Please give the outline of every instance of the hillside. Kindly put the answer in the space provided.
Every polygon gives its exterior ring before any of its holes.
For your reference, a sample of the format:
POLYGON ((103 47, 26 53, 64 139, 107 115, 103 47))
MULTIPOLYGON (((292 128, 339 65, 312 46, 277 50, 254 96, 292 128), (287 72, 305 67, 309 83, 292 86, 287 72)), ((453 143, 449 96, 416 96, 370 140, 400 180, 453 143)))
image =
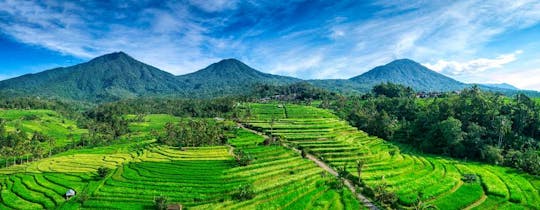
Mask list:
POLYGON ((101 56, 84 63, 69 67, 63 68, 57 68, 34 74, 29 74, 6 80, 0 82, 0 89, 6 92, 15 92, 21 95, 31 95, 58 98, 77 100, 98 101, 116 100, 122 98, 130 98, 139 96, 161 94, 174 94, 182 92, 183 88, 173 75, 136 60, 122 52, 118 52, 101 56))
POLYGON ((441 209, 536 209, 540 207, 540 178, 510 168, 453 159, 419 153, 405 146, 395 145, 387 141, 358 130, 334 115, 330 111, 307 106, 291 105, 279 106, 275 104, 247 104, 242 108, 250 110, 252 116, 243 121, 253 128, 282 138, 284 143, 309 152, 337 169, 345 168, 352 180, 360 180, 365 186, 361 192, 369 196, 385 182, 389 190, 396 193, 398 206, 393 208, 400 209, 406 209, 422 203, 433 205, 441 209), (471 174, 480 178, 471 181, 464 178, 471 174), (357 160, 362 162, 360 178, 358 170, 357 160))
POLYGON ((443 91, 460 90, 467 86, 467 85, 431 70, 414 61, 407 59, 399 59, 391 62, 385 65, 376 67, 373 69, 363 74, 349 79, 350 80, 364 85, 371 86, 384 82, 388 82, 400 84, 411 87, 418 91, 443 91))
POLYGON ((264 73, 254 69, 238 60, 234 59, 224 59, 205 68, 189 74, 177 76, 178 80, 182 83, 187 84, 190 92, 197 94, 213 96, 219 96, 243 93, 248 93, 255 84, 270 84, 277 85, 290 84, 296 82, 302 81, 302 80, 295 78, 264 73))

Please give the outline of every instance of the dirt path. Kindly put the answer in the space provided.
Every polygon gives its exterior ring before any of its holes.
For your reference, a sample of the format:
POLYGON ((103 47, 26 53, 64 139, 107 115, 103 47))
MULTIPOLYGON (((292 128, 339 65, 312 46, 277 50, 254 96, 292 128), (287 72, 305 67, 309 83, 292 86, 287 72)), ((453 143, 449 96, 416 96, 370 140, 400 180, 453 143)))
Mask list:
POLYGON ((481 198, 465 208, 463 209, 465 210, 469 210, 474 208, 482 204, 487 198, 488 197, 484 194, 486 193, 484 193, 481 198))
MULTIPOLYGON (((362 202, 363 205, 367 208, 371 210, 379 210, 379 208, 363 195, 361 193, 357 192, 355 187, 352 181, 348 179, 343 179, 344 183, 349 189, 352 193, 356 195, 357 199, 362 202)), ((337 177, 338 175, 337 171, 336 171, 328 165, 314 156, 310 154, 306 154, 306 158, 314 162, 320 167, 334 176, 337 177)), ((247 128, 241 124, 239 122, 238 126, 258 135, 260 135, 266 138, 270 138, 269 137, 263 133, 247 128)), ((298 153, 299 153, 302 152, 295 148, 285 144, 282 146, 284 146, 298 153)))

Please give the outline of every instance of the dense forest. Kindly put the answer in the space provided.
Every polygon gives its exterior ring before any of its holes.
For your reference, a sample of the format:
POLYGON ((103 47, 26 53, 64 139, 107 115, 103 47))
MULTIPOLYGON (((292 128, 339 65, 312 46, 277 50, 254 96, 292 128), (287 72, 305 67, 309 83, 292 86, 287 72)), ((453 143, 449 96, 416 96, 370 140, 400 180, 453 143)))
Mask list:
POLYGON ((477 87, 467 88, 460 92, 437 94, 427 98, 418 98, 412 89, 399 85, 385 83, 374 87, 372 93, 359 97, 350 97, 332 102, 331 108, 341 117, 348 120, 351 124, 373 135, 396 142, 413 146, 419 150, 425 152, 445 155, 457 158, 478 160, 494 164, 514 167, 533 174, 540 174, 540 143, 537 139, 540 135, 540 107, 535 101, 523 94, 519 94, 511 98, 498 94, 482 91, 477 87))

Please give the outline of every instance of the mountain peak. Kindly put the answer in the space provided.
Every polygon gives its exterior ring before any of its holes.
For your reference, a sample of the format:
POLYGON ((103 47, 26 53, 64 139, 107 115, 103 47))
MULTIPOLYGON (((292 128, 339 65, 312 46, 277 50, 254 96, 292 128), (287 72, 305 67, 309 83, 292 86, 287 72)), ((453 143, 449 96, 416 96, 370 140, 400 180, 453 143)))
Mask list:
POLYGON ((250 67, 241 61, 234 58, 227 58, 229 59, 224 59, 219 61, 219 62, 211 64, 211 65, 206 68, 207 69, 211 67, 214 67, 211 69, 216 70, 227 70, 229 71, 234 70, 239 71, 237 70, 246 71, 258 71, 250 67))
POLYGON ((394 60, 387 64, 385 65, 403 65, 407 64, 412 65, 422 65, 417 62, 411 59, 405 58, 401 59, 398 59, 394 60))
POLYGON ((121 51, 117 51, 119 52, 115 52, 107 54, 102 55, 95 58, 89 61, 89 62, 96 61, 108 61, 120 59, 127 60, 135 60, 134 58, 125 53, 121 51))
POLYGON ((411 59, 399 59, 382 66, 378 66, 367 72, 356 77, 351 78, 352 81, 367 84, 374 85, 385 82, 390 82, 412 87, 414 89, 420 91, 443 91, 460 89, 464 87, 464 84, 430 69, 411 59))

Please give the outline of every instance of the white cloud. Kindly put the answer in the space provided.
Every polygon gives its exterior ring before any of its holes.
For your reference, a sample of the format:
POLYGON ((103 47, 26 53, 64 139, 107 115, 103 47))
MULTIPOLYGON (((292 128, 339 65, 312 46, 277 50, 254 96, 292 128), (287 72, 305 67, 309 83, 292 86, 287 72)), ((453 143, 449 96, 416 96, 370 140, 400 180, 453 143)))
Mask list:
POLYGON ((238 2, 235 0, 189 0, 190 4, 191 4, 207 12, 217 12, 230 9, 234 9, 236 6, 238 2))
POLYGON ((486 82, 493 83, 508 83, 513 85, 521 89, 527 89, 540 90, 540 81, 536 75, 540 75, 540 69, 536 69, 522 69, 518 71, 500 72, 493 74, 484 75, 486 82))
POLYGON ((464 75, 478 73, 493 69, 500 69, 506 64, 510 63, 517 60, 517 56, 523 52, 520 50, 512 53, 496 56, 498 57, 490 59, 488 58, 480 58, 462 62, 454 61, 438 60, 435 64, 425 63, 424 65, 429 68, 436 71, 444 74, 453 75, 464 75))

